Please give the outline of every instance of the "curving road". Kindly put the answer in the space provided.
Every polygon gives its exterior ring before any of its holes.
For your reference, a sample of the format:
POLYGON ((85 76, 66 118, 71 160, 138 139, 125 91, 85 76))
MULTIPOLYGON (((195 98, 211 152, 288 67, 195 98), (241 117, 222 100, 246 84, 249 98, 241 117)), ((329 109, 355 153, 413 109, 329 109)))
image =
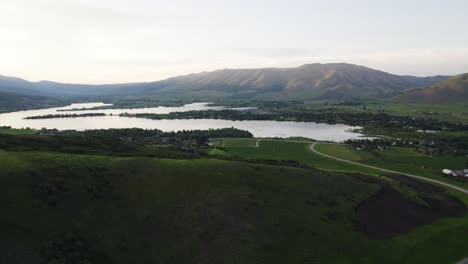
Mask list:
POLYGON ((413 178, 420 180, 437 184, 466 194, 468 194, 468 190, 451 184, 428 178, 407 173, 381 168, 356 162, 324 154, 316 150, 315 147, 318 143, 314 143, 309 146, 310 150, 317 154, 328 158, 347 163, 372 169, 378 170, 383 172, 387 172, 391 173, 400 174, 408 177, 413 178))
MULTIPOLYGON (((328 155, 320 152, 315 149, 315 146, 319 143, 315 142, 309 146, 311 151, 317 154, 328 158, 347 163, 368 168, 378 170, 384 172, 393 173, 403 175, 412 178, 432 183, 446 187, 463 193, 468 195, 468 190, 458 186, 437 180, 424 177, 407 173, 391 170, 369 165, 364 164, 344 159, 328 155)), ((271 139, 257 138, 256 142, 254 147, 259 147, 261 141, 273 141, 282 142, 303 143, 307 143, 307 144, 311 143, 310 141, 296 140, 291 140, 271 139)), ((241 138, 244 139, 246 138, 241 138)), ((247 139, 250 140, 252 139, 247 139)))

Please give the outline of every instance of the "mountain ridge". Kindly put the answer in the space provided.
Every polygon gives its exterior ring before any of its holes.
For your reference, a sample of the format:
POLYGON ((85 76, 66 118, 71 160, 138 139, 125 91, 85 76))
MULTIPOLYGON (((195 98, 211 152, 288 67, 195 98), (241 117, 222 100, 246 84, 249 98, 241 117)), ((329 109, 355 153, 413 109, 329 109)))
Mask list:
POLYGON ((430 86, 450 76, 417 77, 413 76, 400 76, 362 66, 345 63, 312 63, 293 68, 262 68, 240 69, 223 69, 212 71, 207 71, 172 77, 161 81, 134 83, 93 85, 89 84, 67 84, 48 81, 30 82, 19 78, 9 77, 0 78, 0 92, 14 92, 16 87, 18 93, 48 96, 102 96, 125 97, 149 97, 167 99, 191 99, 208 100, 231 99, 284 100, 314 100, 346 98, 369 98, 378 99, 391 96, 412 88, 430 86))
POLYGON ((404 103, 423 103, 427 104, 436 103, 462 103, 468 101, 468 73, 455 76, 431 86, 427 87, 412 89, 404 92, 390 99, 391 100, 404 103))

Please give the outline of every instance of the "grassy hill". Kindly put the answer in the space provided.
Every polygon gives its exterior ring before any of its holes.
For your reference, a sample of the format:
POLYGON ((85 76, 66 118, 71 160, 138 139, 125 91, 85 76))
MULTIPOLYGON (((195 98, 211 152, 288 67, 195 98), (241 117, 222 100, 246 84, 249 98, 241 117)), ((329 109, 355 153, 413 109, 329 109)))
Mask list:
MULTIPOLYGON (((70 263, 73 262, 52 262, 73 257, 79 261, 73 263, 223 263, 229 262, 256 263, 260 262, 277 263, 325 260, 338 256, 333 253, 333 244, 346 245, 347 241, 365 239, 365 235, 356 231, 348 217, 353 217, 353 206, 376 191, 377 186, 363 182, 348 176, 337 174, 324 175, 317 171, 212 160, 164 160, 137 158, 113 158, 102 156, 85 156, 36 152, 14 153, 0 152, 0 170, 1 180, 0 203, 6 212, 0 220, 2 263, 70 263)), ((355 246, 351 244, 338 258, 344 258, 346 254, 351 254, 355 246)))
POLYGON ((410 90, 392 98, 393 101, 404 103, 438 104, 461 103, 466 103, 468 100, 468 73, 466 73, 461 75, 455 76, 429 87, 410 90))

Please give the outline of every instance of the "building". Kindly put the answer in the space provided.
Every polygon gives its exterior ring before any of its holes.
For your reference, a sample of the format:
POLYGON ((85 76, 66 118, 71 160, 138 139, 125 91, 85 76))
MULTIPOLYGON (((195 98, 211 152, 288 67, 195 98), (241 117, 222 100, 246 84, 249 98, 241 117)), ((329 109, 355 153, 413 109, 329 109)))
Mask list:
POLYGON ((460 170, 455 170, 443 169, 442 172, 446 175, 456 177, 460 177, 467 178, 468 180, 468 169, 460 170))
POLYGON ((446 175, 453 176, 457 176, 456 173, 451 170, 445 169, 443 169, 442 172, 446 175))

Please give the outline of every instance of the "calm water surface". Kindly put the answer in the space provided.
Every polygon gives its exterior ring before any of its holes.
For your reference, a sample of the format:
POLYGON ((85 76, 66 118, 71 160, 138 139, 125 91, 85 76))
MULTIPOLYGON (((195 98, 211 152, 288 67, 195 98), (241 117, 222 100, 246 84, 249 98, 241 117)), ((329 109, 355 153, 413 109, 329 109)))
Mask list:
POLYGON ((176 120, 156 120, 122 117, 117 116, 122 113, 154 113, 158 114, 196 110, 221 110, 227 108, 220 106, 209 106, 209 103, 198 103, 190 104, 179 107, 164 107, 129 109, 116 109, 73 111, 61 112, 56 110, 80 108, 89 108, 106 105, 102 103, 87 103, 85 104, 75 104, 65 107, 23 111, 3 114, 0 114, 0 126, 10 126, 14 128, 30 128, 39 129, 43 128, 65 130, 86 130, 95 129, 128 128, 159 129, 163 131, 195 130, 197 129, 201 130, 233 127, 249 131, 256 137, 305 137, 320 140, 334 141, 338 142, 350 139, 362 138, 361 134, 349 131, 357 127, 340 124, 334 124, 334 125, 310 122, 289 122, 267 121, 239 121, 204 119, 176 120), (44 119, 31 120, 23 118, 27 117, 53 114, 75 114, 93 113, 105 113, 109 116, 70 118, 44 119))

